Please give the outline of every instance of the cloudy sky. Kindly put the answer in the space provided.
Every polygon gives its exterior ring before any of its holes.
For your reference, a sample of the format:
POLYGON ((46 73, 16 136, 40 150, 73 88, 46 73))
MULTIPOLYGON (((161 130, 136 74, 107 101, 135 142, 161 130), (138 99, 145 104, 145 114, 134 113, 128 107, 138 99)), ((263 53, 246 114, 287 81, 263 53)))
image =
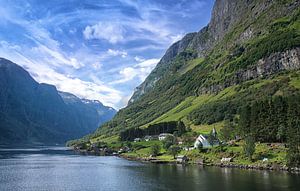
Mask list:
POLYGON ((52 84, 62 91, 70 92, 80 97, 99 100, 105 104, 118 109, 125 106, 135 87, 139 85, 153 69, 170 45, 181 38, 185 33, 197 31, 208 23, 214 0, 87 0, 46 0, 0 0, 0 56, 11 60, 24 67, 39 82, 52 84))

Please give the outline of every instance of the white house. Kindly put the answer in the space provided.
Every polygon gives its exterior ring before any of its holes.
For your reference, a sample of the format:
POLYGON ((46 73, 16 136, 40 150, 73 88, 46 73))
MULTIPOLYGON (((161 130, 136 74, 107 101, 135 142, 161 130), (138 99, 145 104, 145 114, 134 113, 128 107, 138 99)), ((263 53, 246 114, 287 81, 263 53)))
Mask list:
POLYGON ((176 162, 179 163, 186 163, 188 161, 188 157, 185 155, 181 155, 176 157, 176 162))
POLYGON ((146 141, 148 141, 152 140, 152 136, 147 135, 147 136, 144 137, 145 142, 146 141))
POLYGON ((141 138, 136 138, 135 137, 134 142, 140 142, 141 140, 141 138))
POLYGON ((202 147, 205 148, 211 147, 211 146, 207 139, 204 135, 200 134, 196 140, 194 144, 194 148, 196 148, 197 149, 200 143, 204 146, 202 147))
POLYGON ((232 162, 232 158, 222 158, 221 161, 221 163, 225 163, 232 162))
POLYGON ((159 138, 160 141, 164 140, 164 138, 165 140, 167 136, 174 136, 171 134, 167 133, 164 133, 160 134, 158 138, 159 138))

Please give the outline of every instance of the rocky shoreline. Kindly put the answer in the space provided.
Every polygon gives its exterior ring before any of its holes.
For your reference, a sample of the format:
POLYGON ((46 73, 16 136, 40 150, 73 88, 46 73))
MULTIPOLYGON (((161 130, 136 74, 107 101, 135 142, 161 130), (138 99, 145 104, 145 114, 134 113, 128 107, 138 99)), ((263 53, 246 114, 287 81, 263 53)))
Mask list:
POLYGON ((296 173, 300 173, 300 168, 294 167, 296 168, 290 168, 286 166, 279 166, 265 165, 248 165, 230 164, 214 164, 211 166, 215 166, 223 168, 232 168, 247 169, 252 170, 250 169, 256 170, 260 170, 277 171, 284 171, 296 173))
POLYGON ((294 167, 295 168, 290 168, 286 166, 274 166, 266 164, 267 165, 246 165, 229 163, 225 164, 226 163, 200 163, 195 161, 193 162, 183 163, 179 163, 175 161, 171 161, 161 160, 153 158, 133 157, 128 157, 120 155, 119 157, 123 158, 127 160, 145 162, 157 164, 175 164, 192 165, 209 166, 213 166, 223 168, 235 168, 242 169, 255 170, 280 171, 284 171, 294 173, 300 173, 300 168, 294 167))
POLYGON ((114 156, 122 158, 128 160, 133 161, 137 161, 146 163, 161 164, 173 164, 192 165, 209 166, 213 166, 223 168, 234 168, 251 170, 255 170, 276 171, 282 171, 294 173, 300 173, 300 168, 296 167, 292 168, 285 166, 265 164, 266 165, 248 165, 229 163, 206 163, 202 161, 201 162, 197 161, 192 161, 185 163, 179 163, 175 161, 165 160, 158 159, 154 157, 142 157, 126 156, 121 154, 103 153, 98 152, 98 153, 94 151, 82 150, 71 148, 71 149, 77 153, 84 155, 103 156, 114 156))

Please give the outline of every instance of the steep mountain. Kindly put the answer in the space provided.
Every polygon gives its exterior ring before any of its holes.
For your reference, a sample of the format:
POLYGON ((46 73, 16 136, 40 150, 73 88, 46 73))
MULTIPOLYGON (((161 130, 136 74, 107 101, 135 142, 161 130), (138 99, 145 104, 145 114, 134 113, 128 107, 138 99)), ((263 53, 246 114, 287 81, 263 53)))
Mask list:
POLYGON ((0 143, 12 143, 16 144, 25 143, 62 143, 67 140, 77 138, 93 131, 102 123, 113 117, 115 110, 109 107, 103 106, 100 102, 87 100, 82 100, 71 94, 57 91, 55 86, 47 84, 39 84, 21 67, 3 58, 0 58, 0 143))
POLYGON ((119 111, 111 121, 106 123, 88 138, 116 136, 125 129, 140 127, 146 127, 150 124, 169 121, 181 120, 195 128, 199 125, 221 123, 225 120, 232 120, 238 115, 238 111, 244 106, 253 102, 279 96, 287 97, 300 93, 300 2, 296 0, 216 0, 213 10, 210 23, 198 32, 188 34, 181 40, 172 45, 166 52, 156 67, 141 85, 135 91, 127 107, 119 111))
POLYGON ((58 92, 59 94, 63 99, 65 103, 69 108, 70 111, 74 113, 74 115, 79 115, 75 117, 78 119, 82 118, 83 121, 78 122, 83 125, 86 123, 91 123, 86 127, 98 127, 103 123, 108 121, 113 118, 116 112, 116 110, 110 107, 106 106, 103 105, 100 101, 96 100, 81 99, 70 93, 62 92, 58 92))

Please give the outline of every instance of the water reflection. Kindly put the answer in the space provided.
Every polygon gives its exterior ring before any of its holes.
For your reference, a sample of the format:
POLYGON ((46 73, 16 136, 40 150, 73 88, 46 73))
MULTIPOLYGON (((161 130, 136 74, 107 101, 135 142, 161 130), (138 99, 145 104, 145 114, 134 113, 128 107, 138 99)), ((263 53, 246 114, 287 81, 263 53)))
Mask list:
POLYGON ((219 168, 195 166, 144 164, 144 163, 129 161, 114 157, 80 156, 69 150, 59 147, 40 147, 38 148, 18 148, 10 149, 8 148, 0 149, 0 190, 67 190, 128 190, 132 191, 149 190, 232 190, 289 190, 299 190, 300 186, 299 175, 295 175, 284 172, 275 172, 219 168))

